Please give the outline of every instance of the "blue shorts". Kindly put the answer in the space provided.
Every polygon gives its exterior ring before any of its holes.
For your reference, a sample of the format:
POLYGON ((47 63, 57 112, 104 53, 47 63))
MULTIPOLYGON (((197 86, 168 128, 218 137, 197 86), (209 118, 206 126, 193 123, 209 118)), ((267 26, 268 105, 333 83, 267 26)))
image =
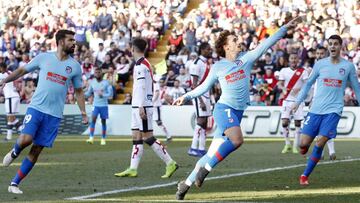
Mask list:
POLYGON ((217 103, 215 106, 213 114, 215 122, 217 126, 217 129, 218 133, 215 133, 215 137, 218 136, 222 136, 225 131, 229 128, 236 126, 240 127, 240 125, 243 115, 244 111, 242 110, 237 110, 232 108, 227 105, 221 103, 217 103))
POLYGON ((337 114, 336 113, 324 114, 325 115, 314 114, 309 112, 306 117, 304 123, 302 130, 302 134, 308 135, 314 138, 318 135, 325 136, 329 138, 330 139, 335 138, 337 133, 337 126, 341 117, 337 114))
POLYGON ((93 112, 92 111, 92 116, 97 118, 97 117, 100 113, 100 118, 103 119, 107 119, 109 118, 108 113, 108 106, 95 106, 93 112))
POLYGON ((54 142, 57 135, 59 126, 60 124, 61 118, 55 117, 41 112, 32 108, 28 108, 23 122, 23 128, 21 132, 21 134, 26 134, 32 136, 33 140, 33 143, 39 146, 48 147, 52 147, 53 143, 54 142))

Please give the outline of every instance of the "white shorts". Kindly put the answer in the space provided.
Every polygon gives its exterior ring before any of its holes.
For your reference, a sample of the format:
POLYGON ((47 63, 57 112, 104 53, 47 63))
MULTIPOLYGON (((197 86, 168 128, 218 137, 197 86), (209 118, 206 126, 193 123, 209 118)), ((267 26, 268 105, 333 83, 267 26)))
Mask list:
POLYGON ((161 116, 161 106, 154 106, 153 111, 153 120, 156 121, 162 121, 161 116))
POLYGON ((292 110, 292 107, 295 102, 291 101, 283 101, 283 103, 281 111, 281 119, 290 119, 290 116, 293 115, 293 119, 296 120, 303 120, 304 118, 304 110, 303 112, 304 107, 304 103, 301 103, 299 106, 298 110, 293 114, 291 108, 292 110))
POLYGON ((204 102, 206 107, 206 111, 203 111, 200 107, 200 102, 198 98, 195 98, 193 104, 195 106, 196 116, 199 117, 207 117, 211 116, 212 112, 211 111, 211 104, 210 99, 203 96, 201 96, 203 101, 204 102))
POLYGON ((139 112, 139 108, 137 107, 132 107, 131 127, 131 130, 139 130, 142 132, 149 132, 153 131, 153 107, 144 107, 146 115, 147 115, 147 120, 145 120, 141 119, 139 112))
POLYGON ((5 101, 5 110, 7 115, 13 115, 19 113, 20 99, 19 97, 13 97, 11 98, 6 98, 5 101))

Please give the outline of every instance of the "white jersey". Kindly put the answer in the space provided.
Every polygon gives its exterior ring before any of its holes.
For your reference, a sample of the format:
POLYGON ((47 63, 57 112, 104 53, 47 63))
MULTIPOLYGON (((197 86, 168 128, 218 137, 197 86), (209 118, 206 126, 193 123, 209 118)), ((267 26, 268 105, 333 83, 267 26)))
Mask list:
MULTIPOLYGON (((4 97, 6 98, 10 98, 19 97, 19 94, 15 87, 14 82, 8 82, 10 83, 6 83, 3 89, 4 97)), ((0 73, 0 80, 2 80, 9 76, 11 72, 3 72, 5 73, 0 73)))
MULTIPOLYGON (((197 76, 198 78, 198 82, 197 86, 198 86, 203 82, 204 82, 210 70, 210 66, 207 62, 207 60, 205 57, 201 56, 200 56, 193 62, 195 63, 191 64, 189 72, 191 76, 191 83, 193 83, 193 76, 197 76)), ((209 91, 207 91, 207 92, 202 95, 209 98, 209 91)))
POLYGON ((153 96, 153 75, 150 64, 146 58, 142 57, 137 61, 135 67, 134 65, 133 78, 134 82, 133 83, 133 92, 132 107, 137 107, 141 106, 148 107, 153 106, 152 98, 153 96))
POLYGON ((154 99, 153 101, 153 105, 156 107, 158 107, 162 105, 161 97, 162 95, 161 96, 160 86, 158 82, 154 84, 154 96, 157 91, 159 95, 158 96, 155 101, 154 99))
POLYGON ((173 99, 174 100, 175 100, 185 94, 185 90, 181 87, 175 88, 174 86, 168 93, 168 95, 172 97, 173 99))
MULTIPOLYGON (((304 70, 300 78, 299 78, 289 94, 285 100, 288 101, 295 101, 297 96, 300 91, 300 90, 306 82, 309 77, 308 71, 304 70), (296 92, 294 92, 295 89, 299 90, 296 92)), ((296 70, 293 70, 289 67, 281 69, 281 70, 279 74, 279 80, 282 81, 280 80, 284 81, 284 86, 287 87, 287 86, 294 74, 296 70)))

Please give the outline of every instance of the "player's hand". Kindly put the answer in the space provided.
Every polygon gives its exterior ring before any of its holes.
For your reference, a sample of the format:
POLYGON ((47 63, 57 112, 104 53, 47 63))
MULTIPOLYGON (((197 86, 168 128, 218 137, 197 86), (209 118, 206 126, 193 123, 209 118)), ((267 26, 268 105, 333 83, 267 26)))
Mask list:
POLYGON ((82 113, 82 124, 84 125, 88 125, 89 123, 89 121, 86 113, 82 113))
POLYGON ((285 25, 288 29, 292 29, 297 27, 298 23, 302 22, 303 20, 303 16, 299 16, 291 20, 285 25))
POLYGON ((291 108, 292 112, 294 113, 298 110, 299 106, 299 104, 295 103, 294 103, 291 108))
POLYGON ((175 101, 173 101, 172 105, 177 105, 178 106, 183 105, 185 101, 185 97, 184 96, 180 96, 182 97, 178 97, 175 101))
POLYGON ((141 119, 146 120, 147 120, 147 118, 144 107, 139 107, 139 114, 141 118, 141 119))

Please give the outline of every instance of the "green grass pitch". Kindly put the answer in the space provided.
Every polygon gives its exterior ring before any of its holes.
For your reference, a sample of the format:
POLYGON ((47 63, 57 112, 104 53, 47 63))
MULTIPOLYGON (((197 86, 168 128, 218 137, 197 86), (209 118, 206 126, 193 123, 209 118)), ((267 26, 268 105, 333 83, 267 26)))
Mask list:
MULTIPOLYGON (((180 166, 179 170, 169 179, 161 179, 160 177, 165 171, 165 165, 148 146, 144 146, 144 151, 137 178, 114 178, 114 173, 124 170, 129 166, 132 143, 129 137, 125 138, 110 137, 106 146, 100 146, 98 136, 94 145, 85 144, 86 137, 74 136, 59 136, 53 148, 44 150, 30 175, 24 179, 20 187, 24 191, 24 195, 16 195, 7 193, 8 184, 16 172, 23 158, 27 154, 28 149, 24 150, 19 158, 8 168, 0 167, 0 202, 28 201, 39 202, 77 202, 68 198, 99 194, 94 197, 84 198, 83 202, 168 202, 175 201, 176 182, 185 178, 193 168, 198 158, 188 156, 186 152, 191 142, 189 138, 176 138, 167 147, 173 159, 177 161, 180 166), (109 191, 116 191, 112 194, 102 194, 109 191)), ((215 168, 209 176, 211 180, 206 181, 201 189, 192 187, 185 198, 186 202, 303 202, 360 202, 360 140, 339 139, 335 141, 335 145, 339 162, 328 162, 328 156, 318 166, 310 177, 310 187, 301 187, 298 183, 298 177, 302 173, 306 159, 302 155, 286 154, 280 154, 284 142, 280 139, 245 139, 245 144, 215 168), (232 177, 221 177, 230 174, 236 174, 232 177)), ((9 150, 13 144, 0 142, 0 155, 1 159, 9 150)))

